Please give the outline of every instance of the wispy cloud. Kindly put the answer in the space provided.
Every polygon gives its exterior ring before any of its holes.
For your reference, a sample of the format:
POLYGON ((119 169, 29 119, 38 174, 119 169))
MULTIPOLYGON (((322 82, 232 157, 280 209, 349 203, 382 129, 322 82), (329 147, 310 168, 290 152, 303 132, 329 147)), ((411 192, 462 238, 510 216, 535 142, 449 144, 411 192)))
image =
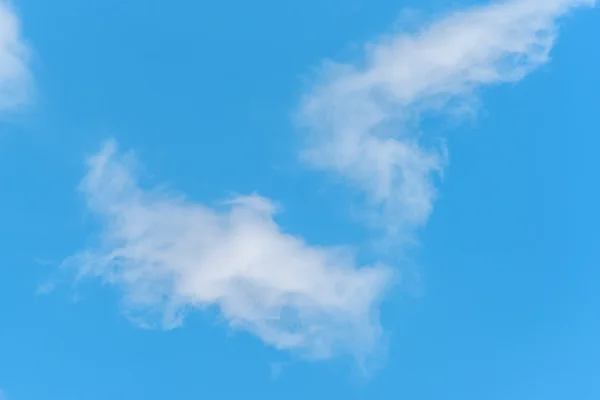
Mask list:
MULTIPOLYGON (((110 141, 102 151, 89 159, 89 170, 80 187, 91 210, 101 218, 101 243, 68 259, 62 266, 83 278, 98 278, 120 289, 127 314, 141 323, 156 322, 167 328, 179 326, 187 312, 214 306, 232 327, 253 333, 269 345, 281 349, 294 350, 311 357, 327 357, 344 350, 363 356, 376 346, 379 338, 378 303, 393 273, 384 266, 359 267, 347 249, 315 246, 284 232, 274 219, 278 206, 259 195, 234 198, 218 207, 209 207, 179 196, 138 186, 131 156, 119 153, 115 143, 110 141)), ((314 167, 339 174, 368 194, 375 220, 391 234, 407 234, 426 223, 436 196, 434 177, 443 171, 445 160, 443 148, 427 145, 413 123, 424 111, 444 111, 461 102, 468 105, 480 86, 518 81, 547 61, 556 38, 557 19, 575 6, 594 5, 594 0, 515 0, 452 13, 414 33, 393 35, 367 46, 365 59, 356 64, 327 63, 319 82, 307 92, 298 114, 308 131, 304 158, 314 167)))
POLYGON ((327 357, 335 353, 349 351, 360 357, 376 347, 380 331, 377 312, 378 302, 391 276, 390 270, 380 266, 358 268, 348 249, 311 246, 298 237, 284 233, 273 219, 278 207, 270 201, 257 195, 231 199, 215 209, 187 200, 183 197, 154 190, 143 190, 136 182, 131 155, 119 155, 115 142, 108 142, 101 152, 89 159, 89 172, 80 186, 89 206, 102 220, 102 245, 84 251, 67 260, 62 267, 74 270, 80 278, 97 277, 122 289, 125 311, 140 323, 151 324, 158 320, 165 329, 178 326, 188 311, 215 306, 231 327, 248 331, 258 336, 267 344, 280 349, 295 350, 308 357, 327 357))
POLYGON ((458 105, 469 108, 469 103, 478 88, 487 85, 519 81, 537 67, 547 62, 556 37, 557 19, 576 6, 594 6, 595 0, 513 0, 452 13, 413 33, 391 35, 366 46, 364 59, 354 64, 326 63, 319 80, 306 94, 299 111, 299 119, 307 131, 306 147, 303 154, 305 160, 316 168, 338 174, 367 194, 375 222, 392 234, 409 234, 428 220, 436 194, 434 180, 443 170, 446 160, 443 145, 426 144, 415 122, 423 112, 438 112, 447 111, 458 105))
POLYGON ((3 112, 16 109, 26 104, 29 99, 31 88, 31 78, 28 66, 29 50, 21 35, 20 22, 12 7, 8 1, 0 0, 0 112, 3 112))

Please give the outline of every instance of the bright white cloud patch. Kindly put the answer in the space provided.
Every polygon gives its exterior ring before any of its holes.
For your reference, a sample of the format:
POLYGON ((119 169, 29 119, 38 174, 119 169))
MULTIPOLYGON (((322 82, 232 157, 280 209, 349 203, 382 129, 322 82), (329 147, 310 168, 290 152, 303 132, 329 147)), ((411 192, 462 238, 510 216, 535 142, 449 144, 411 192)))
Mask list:
MULTIPOLYGON (((115 143, 108 143, 101 152, 89 159, 89 171, 81 186, 91 210, 102 219, 101 244, 69 258, 63 265, 83 278, 98 278, 121 289, 126 310, 134 318, 149 324, 157 316, 166 328, 178 326, 187 311, 215 306, 231 326, 254 333, 269 345, 315 357, 327 357, 343 350, 363 355, 374 348, 379 338, 378 302, 390 278, 390 270, 382 266, 358 267, 347 250, 314 246, 283 232, 274 220, 276 205, 257 195, 236 198, 219 207, 210 208, 178 196, 141 188, 133 175, 131 158, 118 153, 115 143)), ((315 167, 340 174, 369 195, 377 221, 392 234, 408 233, 427 222, 436 193, 432 178, 444 168, 444 149, 428 147, 414 128, 414 118, 426 110, 441 111, 472 96, 478 87, 519 80, 546 61, 556 38, 556 20, 575 6, 594 5, 594 0, 517 0, 455 12, 413 34, 399 34, 367 46, 366 58, 358 65, 329 63, 319 83, 309 90, 298 114, 308 130, 305 158, 315 167)), ((19 57, 13 56, 13 76, 18 76, 19 57)))
POLYGON ((15 109, 25 104, 28 100, 30 89, 30 75, 27 62, 29 51, 21 36, 19 20, 8 2, 0 0, 0 112, 15 109))
POLYGON ((126 310, 132 317, 149 324, 158 315, 164 328, 178 327, 187 311, 215 306, 231 326, 249 331, 276 348, 295 350, 309 357, 327 357, 339 351, 349 351, 361 356, 376 346, 380 331, 377 313, 378 301, 390 278, 390 271, 383 267, 357 267, 349 253, 343 249, 310 246, 300 238, 283 233, 273 218, 277 207, 268 200, 256 195, 235 198, 222 205, 222 209, 212 209, 177 196, 140 188, 133 174, 131 156, 118 154, 115 143, 109 142, 101 152, 89 159, 89 171, 81 185, 90 209, 100 217, 103 224, 102 242, 99 247, 81 252, 64 263, 64 268, 74 269, 81 277, 97 277, 122 289, 126 310))
POLYGON ((424 224, 430 215, 436 192, 432 178, 442 171, 445 161, 444 149, 423 144, 419 133, 412 123, 423 111, 442 111, 467 100, 481 86, 520 80, 528 73, 547 61, 556 37, 557 19, 576 6, 594 6, 595 0, 514 0, 453 13, 412 34, 399 34, 367 45, 365 58, 357 65, 327 62, 320 80, 306 95, 299 111, 300 120, 308 129, 307 144, 304 154, 307 161, 315 167, 339 174, 368 194, 377 223, 393 234, 405 234, 424 224))

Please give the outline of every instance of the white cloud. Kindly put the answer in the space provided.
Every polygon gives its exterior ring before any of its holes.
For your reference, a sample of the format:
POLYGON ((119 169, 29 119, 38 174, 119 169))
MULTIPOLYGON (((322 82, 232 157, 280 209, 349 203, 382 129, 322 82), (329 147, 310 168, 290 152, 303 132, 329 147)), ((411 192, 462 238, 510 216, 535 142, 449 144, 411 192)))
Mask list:
POLYGON ((284 233, 273 219, 278 207, 267 199, 255 195, 234 198, 217 209, 212 209, 179 196, 140 188, 133 174, 134 163, 131 155, 119 155, 115 142, 109 142, 100 153, 88 159, 89 172, 80 186, 91 210, 101 218, 103 228, 101 246, 83 251, 67 260, 62 267, 76 272, 80 278, 99 278, 122 289, 125 310, 133 318, 143 323, 152 323, 158 315, 162 327, 171 328, 179 325, 187 311, 215 306, 232 327, 252 332, 274 348, 294 350, 305 356, 320 358, 347 351, 363 357, 377 345, 380 331, 377 312, 378 302, 391 277, 390 269, 380 266, 358 268, 346 249, 311 246, 298 237, 284 233))
MULTIPOLYGON (((100 153, 89 159, 89 171, 81 186, 89 207, 102 219, 101 243, 66 260, 62 267, 74 271, 81 278, 98 278, 120 289, 128 316, 146 324, 158 320, 166 329, 180 325, 187 311, 214 307, 233 328, 249 331, 274 348, 293 350, 310 357, 327 357, 345 350, 363 356, 374 348, 379 340, 378 303, 393 273, 384 266, 358 267, 347 249, 312 246, 297 237, 283 232, 274 219, 278 206, 257 195, 236 198, 213 209, 180 196, 141 188, 134 177, 134 159, 118 153, 115 142, 109 142, 100 153)), ((453 13, 416 33, 391 36, 368 46, 365 60, 359 65, 329 63, 319 83, 309 90, 299 110, 300 121, 308 127, 305 157, 313 166, 340 174, 368 194, 379 223, 394 234, 408 233, 427 222, 436 193, 433 178, 444 169, 444 149, 427 146, 414 127, 414 118, 427 110, 444 111, 458 102, 470 100, 476 89, 484 85, 517 81, 547 61, 556 37, 556 20, 574 6, 593 5, 594 0, 515 0, 453 13)))
POLYGON ((442 146, 426 145, 414 123, 424 111, 447 111, 459 105, 468 107, 475 90, 481 86, 520 80, 533 70, 547 61, 556 37, 557 19, 576 6, 594 6, 595 0, 514 0, 453 13, 412 34, 400 33, 367 45, 365 59, 356 64, 327 63, 318 82, 307 92, 299 111, 299 120, 307 129, 306 148, 302 156, 314 167, 339 174, 367 194, 376 223, 393 234, 406 234, 423 225, 429 217, 436 194, 434 178, 443 171, 446 158, 442 146))
POLYGON ((28 100, 30 94, 31 84, 31 79, 28 67, 29 50, 21 35, 20 22, 9 3, 5 1, 0 0, 0 112, 17 109, 25 104, 28 100))

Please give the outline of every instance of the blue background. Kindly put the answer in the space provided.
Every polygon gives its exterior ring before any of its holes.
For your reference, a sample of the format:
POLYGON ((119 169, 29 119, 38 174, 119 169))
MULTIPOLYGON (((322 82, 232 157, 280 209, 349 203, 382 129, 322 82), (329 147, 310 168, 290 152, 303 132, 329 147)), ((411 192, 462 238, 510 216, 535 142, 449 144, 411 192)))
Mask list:
POLYGON ((0 126, 0 385, 11 400, 180 399, 286 398, 518 400, 600 399, 600 254, 597 229, 600 224, 598 176, 600 61, 596 40, 600 35, 597 10, 578 12, 564 20, 551 62, 518 84, 483 91, 484 111, 476 121, 449 132, 450 162, 430 224, 420 235, 422 246, 414 256, 421 280, 391 294, 382 307, 382 322, 391 339, 385 366, 366 380, 342 360, 311 364, 268 349, 248 334, 231 334, 209 314, 194 314, 183 329, 167 332, 139 330, 120 315, 116 292, 104 287, 88 287, 76 298, 68 286, 48 296, 35 296, 35 291, 63 258, 84 245, 94 228, 75 189, 84 172, 84 155, 97 151, 107 137, 116 137, 124 148, 134 148, 153 176, 188 194, 194 200, 211 202, 235 192, 244 193, 255 191, 284 203, 286 212, 277 220, 287 229, 317 243, 362 243, 368 232, 347 218, 347 210, 339 206, 351 194, 322 176, 298 167, 296 156, 298 138, 290 118, 311 68, 324 58, 342 59, 356 53, 358 45, 390 29, 402 9, 413 7, 427 14, 449 8, 445 1, 231 1, 218 2, 111 0, 99 2, 17 0, 25 35, 35 49, 33 69, 38 87, 35 107, 17 121, 0 126))

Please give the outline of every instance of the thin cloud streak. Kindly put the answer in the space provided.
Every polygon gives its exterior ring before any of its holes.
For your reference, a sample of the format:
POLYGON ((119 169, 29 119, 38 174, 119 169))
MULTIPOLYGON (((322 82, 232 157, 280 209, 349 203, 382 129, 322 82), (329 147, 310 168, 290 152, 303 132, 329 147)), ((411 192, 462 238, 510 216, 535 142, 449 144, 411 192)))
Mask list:
POLYGON ((370 213, 376 226, 384 229, 393 236, 409 234, 425 224, 431 214, 436 196, 435 179, 441 176, 447 160, 443 144, 427 146, 414 122, 425 112, 448 112, 458 106, 468 110, 477 90, 483 86, 518 81, 547 61, 557 36, 557 19, 575 7, 595 5, 595 0, 515 0, 452 13, 413 34, 404 33, 388 36, 366 46, 364 59, 355 64, 342 64, 328 61, 322 69, 320 79, 307 92, 298 111, 298 119, 306 131, 306 145, 302 154, 303 159, 314 168, 340 175, 367 195, 370 213))

